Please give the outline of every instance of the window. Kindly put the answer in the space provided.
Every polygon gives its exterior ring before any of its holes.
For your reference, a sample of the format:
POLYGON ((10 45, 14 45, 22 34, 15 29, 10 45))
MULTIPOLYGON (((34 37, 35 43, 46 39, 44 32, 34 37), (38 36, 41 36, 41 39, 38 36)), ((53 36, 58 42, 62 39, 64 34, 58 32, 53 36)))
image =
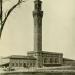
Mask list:
POLYGON ((23 67, 26 67, 26 63, 24 63, 23 67))
POLYGON ((47 63, 47 58, 44 58, 44 63, 47 63))
POLYGON ((53 63, 53 59, 51 57, 50 59, 50 63, 53 63))
POLYGON ((16 67, 18 67, 18 63, 16 63, 16 67))
POLYGON ((38 9, 38 4, 35 4, 35 9, 38 9))
POLYGON ((12 63, 12 66, 14 66, 14 63, 12 63))
POLYGON ((33 68, 35 65, 35 61, 33 64, 33 68))
POLYGON ((19 63, 19 66, 22 67, 22 63, 19 63))
POLYGON ((30 63, 31 68, 32 67, 32 63, 30 63))
POLYGON ((55 58, 55 63, 58 63, 58 58, 55 58))
POLYGON ((28 66, 25 67, 29 67, 29 63, 25 64, 28 66))

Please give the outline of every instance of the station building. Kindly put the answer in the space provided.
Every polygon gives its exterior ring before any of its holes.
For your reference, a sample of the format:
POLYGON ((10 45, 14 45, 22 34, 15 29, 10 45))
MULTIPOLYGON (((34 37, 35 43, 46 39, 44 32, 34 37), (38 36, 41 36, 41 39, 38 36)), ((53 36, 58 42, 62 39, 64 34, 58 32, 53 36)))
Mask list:
POLYGON ((61 66, 63 62, 62 58, 63 58, 63 55, 61 53, 55 53, 54 52, 52 53, 52 52, 45 52, 44 50, 42 53, 39 54, 39 57, 41 55, 41 58, 38 59, 38 60, 40 63, 37 62, 37 53, 34 53, 33 51, 28 52, 28 55, 27 56, 22 56, 22 55, 11 55, 12 56, 4 57, 4 58, 2 58, 2 60, 1 60, 1 64, 0 64, 1 67, 9 67, 12 68, 12 67, 24 67, 24 68, 30 68, 30 67, 38 67, 37 64, 39 64, 39 67, 61 66), (41 59, 39 60, 39 59, 41 59), (41 60, 41 61, 40 61, 41 60))

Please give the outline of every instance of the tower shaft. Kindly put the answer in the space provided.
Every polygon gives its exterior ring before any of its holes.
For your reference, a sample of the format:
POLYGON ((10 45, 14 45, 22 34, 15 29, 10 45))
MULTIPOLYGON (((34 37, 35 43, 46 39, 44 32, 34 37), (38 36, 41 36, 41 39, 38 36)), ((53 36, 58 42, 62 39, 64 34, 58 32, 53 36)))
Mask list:
POLYGON ((42 23, 43 11, 41 9, 41 3, 43 3, 39 0, 35 0, 34 3, 34 9, 33 13, 34 23, 34 51, 37 52, 41 52, 42 50, 42 23))

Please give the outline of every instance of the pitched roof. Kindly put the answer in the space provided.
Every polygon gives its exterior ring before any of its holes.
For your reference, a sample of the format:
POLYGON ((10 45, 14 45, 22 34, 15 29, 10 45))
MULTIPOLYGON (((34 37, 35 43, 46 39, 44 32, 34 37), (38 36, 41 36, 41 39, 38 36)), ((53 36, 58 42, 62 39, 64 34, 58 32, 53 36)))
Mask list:
POLYGON ((75 61, 75 60, 67 58, 63 58, 63 60, 70 61, 75 61))
MULTIPOLYGON (((39 53, 43 53, 52 54, 62 54, 63 56, 63 53, 51 52, 46 51, 42 51, 39 53)), ((30 51, 27 53, 37 53, 34 51, 30 51)))
POLYGON ((5 60, 6 58, 13 59, 31 59, 33 60, 37 59, 32 56, 28 56, 18 55, 12 55, 4 58, 5 60))

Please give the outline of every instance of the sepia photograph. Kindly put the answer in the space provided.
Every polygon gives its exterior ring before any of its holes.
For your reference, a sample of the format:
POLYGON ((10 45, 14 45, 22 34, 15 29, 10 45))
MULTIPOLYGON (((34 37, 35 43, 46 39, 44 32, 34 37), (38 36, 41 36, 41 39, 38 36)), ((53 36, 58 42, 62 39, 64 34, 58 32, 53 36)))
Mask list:
POLYGON ((75 75, 75 0, 0 0, 0 75, 75 75))

